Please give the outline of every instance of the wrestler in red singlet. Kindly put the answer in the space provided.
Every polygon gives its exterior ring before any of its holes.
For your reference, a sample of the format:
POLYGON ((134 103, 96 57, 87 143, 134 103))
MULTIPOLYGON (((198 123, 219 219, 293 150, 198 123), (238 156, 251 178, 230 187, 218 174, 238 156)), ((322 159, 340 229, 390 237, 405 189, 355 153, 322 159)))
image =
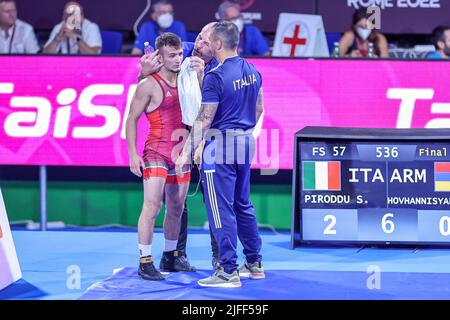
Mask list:
POLYGON ((151 177, 161 177, 166 178, 166 183, 172 184, 190 182, 190 168, 186 168, 185 173, 182 177, 176 174, 173 159, 177 159, 178 155, 172 155, 176 146, 187 138, 188 134, 186 127, 182 122, 182 116, 177 87, 173 87, 157 74, 152 75, 161 88, 163 96, 163 100, 158 108, 146 114, 150 127, 150 131, 145 146, 143 154, 143 159, 145 163, 145 167, 143 176, 145 180, 151 177), (175 138, 181 139, 173 142, 172 135, 176 130, 180 130, 180 132, 185 134, 181 137, 178 133, 175 138))

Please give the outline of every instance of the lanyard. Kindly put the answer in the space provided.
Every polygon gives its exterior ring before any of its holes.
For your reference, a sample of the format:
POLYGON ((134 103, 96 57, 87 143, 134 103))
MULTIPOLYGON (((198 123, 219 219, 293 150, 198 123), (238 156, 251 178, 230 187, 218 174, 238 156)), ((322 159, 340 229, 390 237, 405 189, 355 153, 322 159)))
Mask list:
POLYGON ((67 50, 68 54, 71 54, 70 44, 70 40, 68 37, 66 40, 67 46, 67 50))
POLYGON ((8 53, 11 54, 12 52, 12 47, 15 35, 16 28, 15 24, 13 27, 13 31, 11 37, 9 45, 9 48, 8 53))

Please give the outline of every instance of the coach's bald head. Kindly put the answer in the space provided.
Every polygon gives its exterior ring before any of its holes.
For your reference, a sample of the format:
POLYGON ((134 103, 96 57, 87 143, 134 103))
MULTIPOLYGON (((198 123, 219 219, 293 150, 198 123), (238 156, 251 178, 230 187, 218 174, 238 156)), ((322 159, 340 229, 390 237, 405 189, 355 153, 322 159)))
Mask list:
POLYGON ((204 60, 206 64, 210 62, 213 57, 210 46, 210 36, 213 28, 216 23, 217 22, 211 22, 204 26, 203 28, 197 37, 195 42, 194 51, 194 55, 198 56, 204 60))

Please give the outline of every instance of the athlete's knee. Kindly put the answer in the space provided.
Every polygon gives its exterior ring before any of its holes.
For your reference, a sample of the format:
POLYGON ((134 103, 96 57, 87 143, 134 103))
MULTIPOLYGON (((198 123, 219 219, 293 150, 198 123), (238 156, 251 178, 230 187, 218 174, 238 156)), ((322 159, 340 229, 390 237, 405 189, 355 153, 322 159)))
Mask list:
POLYGON ((142 209, 143 214, 156 217, 159 213, 162 207, 162 201, 152 200, 144 200, 143 207, 143 211, 142 209))
POLYGON ((176 201, 170 201, 170 205, 169 203, 166 203, 167 207, 167 213, 171 215, 177 216, 177 217, 182 215, 184 210, 184 205, 185 205, 184 201, 180 201, 174 200, 176 201))

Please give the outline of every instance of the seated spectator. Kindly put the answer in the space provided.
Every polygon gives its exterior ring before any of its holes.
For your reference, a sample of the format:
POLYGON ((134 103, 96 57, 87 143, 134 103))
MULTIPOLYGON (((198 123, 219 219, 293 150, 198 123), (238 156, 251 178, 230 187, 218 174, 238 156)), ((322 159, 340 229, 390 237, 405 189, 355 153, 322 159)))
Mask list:
POLYGON ((22 21, 17 18, 17 10, 15 0, 0 0, 0 54, 36 54, 40 49, 32 26, 22 21))
POLYGON ((172 4, 166 0, 160 0, 155 3, 152 8, 151 19, 153 19, 142 24, 142 25, 132 51, 132 55, 142 55, 144 51, 144 43, 149 42, 154 48, 156 38, 161 34, 165 32, 171 32, 178 35, 182 41, 187 41, 187 37, 185 25, 180 21, 174 19, 174 9, 172 4))
POLYGON ((238 28, 240 32, 240 38, 238 51, 239 55, 248 56, 266 56, 270 55, 270 51, 268 43, 259 28, 252 24, 245 24, 241 12, 240 5, 234 2, 226 1, 219 6, 218 11, 220 20, 225 20, 233 22, 238 28))
POLYGON ((82 6, 78 2, 70 1, 64 6, 63 21, 54 27, 52 31, 49 39, 44 47, 43 52, 47 54, 54 54, 58 53, 63 54, 100 54, 102 45, 102 40, 100 30, 98 25, 85 18, 82 6))
POLYGON ((388 43, 386 37, 376 29, 369 29, 369 20, 370 14, 368 13, 366 8, 360 8, 353 13, 352 25, 349 30, 346 31, 339 42, 340 56, 343 57, 355 57, 353 58, 367 57, 369 52, 369 43, 372 43, 374 48, 374 52, 377 57, 385 58, 389 58, 388 43))
POLYGON ((439 26, 433 30, 432 37, 433 43, 436 48, 436 52, 433 52, 427 55, 427 59, 450 59, 450 26, 439 26))

